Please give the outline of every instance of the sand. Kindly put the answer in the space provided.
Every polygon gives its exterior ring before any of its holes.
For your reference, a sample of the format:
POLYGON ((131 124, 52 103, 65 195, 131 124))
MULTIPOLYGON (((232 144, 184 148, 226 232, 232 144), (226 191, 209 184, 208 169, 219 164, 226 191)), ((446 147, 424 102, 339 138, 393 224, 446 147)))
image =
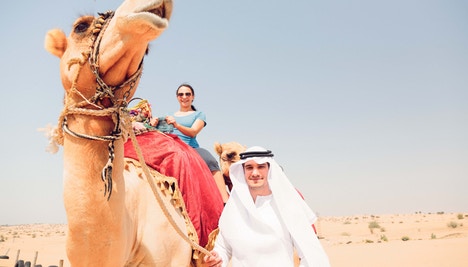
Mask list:
MULTIPOLYGON (((317 223, 317 227, 321 241, 333 267, 349 266, 364 267, 411 267, 463 267, 468 266, 468 213, 440 213, 425 213, 382 215, 360 215, 344 217, 321 217, 317 223)), ((0 259, 0 267, 13 267, 17 259, 31 262, 31 266, 40 264, 44 267, 51 266, 61 266, 61 259, 65 267, 70 266, 66 258, 65 249, 66 225, 42 224, 0 226, 0 256, 7 255, 10 259, 0 259)))
POLYGON ((382 215, 376 216, 325 217, 320 219, 318 224, 319 234, 322 238, 321 241, 330 259, 332 266, 346 266, 411 267, 457 267, 468 266, 468 213, 430 214, 420 214, 382 215), (369 225, 380 226, 380 228, 373 228, 372 234, 369 225))

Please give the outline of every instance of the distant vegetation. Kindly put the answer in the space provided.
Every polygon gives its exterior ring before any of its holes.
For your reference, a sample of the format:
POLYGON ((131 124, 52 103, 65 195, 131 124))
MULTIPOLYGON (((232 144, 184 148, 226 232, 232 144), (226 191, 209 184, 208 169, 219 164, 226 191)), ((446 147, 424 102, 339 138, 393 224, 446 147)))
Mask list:
POLYGON ((407 241, 411 239, 407 236, 404 236, 400 239, 403 241, 407 241))
POLYGON ((371 233, 373 234, 374 229, 378 229, 381 228, 381 227, 377 221, 371 221, 369 224, 368 228, 369 228, 371 233))
POLYGON ((388 237, 387 239, 386 235, 381 235, 380 240, 385 241, 383 242, 388 242, 388 237))
POLYGON ((459 226, 457 222, 452 221, 448 223, 447 226, 451 228, 457 228, 459 226))

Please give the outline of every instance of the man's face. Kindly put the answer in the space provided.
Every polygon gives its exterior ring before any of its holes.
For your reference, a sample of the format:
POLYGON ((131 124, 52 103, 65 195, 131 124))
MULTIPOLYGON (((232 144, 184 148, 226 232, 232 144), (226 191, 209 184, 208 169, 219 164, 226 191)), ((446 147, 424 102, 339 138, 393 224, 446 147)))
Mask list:
POLYGON ((257 164, 254 160, 251 160, 244 163, 244 173, 247 185, 248 185, 250 189, 264 189, 269 190, 268 179, 269 166, 268 163, 257 164))

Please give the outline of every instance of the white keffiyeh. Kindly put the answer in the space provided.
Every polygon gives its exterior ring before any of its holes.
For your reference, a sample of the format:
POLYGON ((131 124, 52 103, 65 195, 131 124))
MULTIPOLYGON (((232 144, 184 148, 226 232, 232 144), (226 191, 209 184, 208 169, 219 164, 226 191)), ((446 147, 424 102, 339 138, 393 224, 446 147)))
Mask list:
MULTIPOLYGON (((246 227, 250 231, 262 234, 274 234, 268 224, 263 222, 256 211, 256 207, 248 188, 244 174, 243 163, 253 159, 258 164, 268 162, 270 166, 269 168, 268 181, 272 194, 272 201, 280 219, 282 220, 294 243, 295 248, 302 257, 300 266, 321 267, 326 267, 330 266, 328 258, 319 241, 311 225, 316 221, 316 216, 290 182, 281 168, 272 157, 272 154, 268 155, 267 150, 261 147, 253 147, 244 151, 250 156, 231 165, 230 170, 230 175, 233 185, 233 189, 219 221, 219 225, 221 232, 227 233, 232 236, 231 232, 242 234, 242 227, 246 227), (254 152, 260 152, 258 155, 254 152)), ((253 251, 250 253, 257 253, 253 251)))

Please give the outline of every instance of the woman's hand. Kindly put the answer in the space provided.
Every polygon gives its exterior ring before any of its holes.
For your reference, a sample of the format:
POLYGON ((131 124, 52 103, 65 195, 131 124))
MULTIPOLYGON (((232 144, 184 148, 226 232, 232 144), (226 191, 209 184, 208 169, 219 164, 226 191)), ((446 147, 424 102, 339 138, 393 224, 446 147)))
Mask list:
POLYGON ((159 121, 158 117, 153 117, 155 118, 151 118, 149 123, 151 126, 156 127, 158 125, 159 121))
POLYGON ((222 260, 218 253, 214 251, 211 251, 211 255, 205 255, 204 257, 204 261, 205 265, 203 266, 212 267, 221 267, 222 265, 222 260))
POLYGON ((138 131, 146 130, 146 128, 143 123, 139 122, 132 122, 132 126, 133 130, 138 131))
POLYGON ((170 115, 165 119, 168 124, 172 124, 174 128, 175 128, 185 135, 192 138, 197 136, 200 131, 202 130, 205 125, 204 121, 200 119, 196 119, 194 123, 193 123, 191 127, 188 127, 181 124, 178 124, 174 117, 170 115))
POLYGON ((168 124, 172 124, 176 129, 177 127, 177 123, 174 117, 169 115, 168 117, 167 115, 165 119, 168 124))

